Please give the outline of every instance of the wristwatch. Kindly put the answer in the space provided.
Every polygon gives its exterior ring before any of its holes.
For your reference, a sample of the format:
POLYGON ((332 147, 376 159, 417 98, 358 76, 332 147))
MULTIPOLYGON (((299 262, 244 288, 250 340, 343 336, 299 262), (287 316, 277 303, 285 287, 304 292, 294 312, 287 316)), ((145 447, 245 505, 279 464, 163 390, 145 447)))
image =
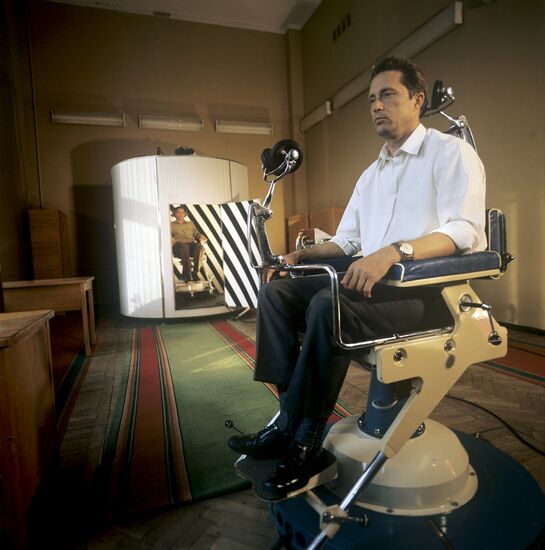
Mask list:
POLYGON ((392 244, 396 249, 400 255, 401 261, 410 261, 414 259, 414 251, 413 246, 409 243, 404 241, 400 241, 392 244))

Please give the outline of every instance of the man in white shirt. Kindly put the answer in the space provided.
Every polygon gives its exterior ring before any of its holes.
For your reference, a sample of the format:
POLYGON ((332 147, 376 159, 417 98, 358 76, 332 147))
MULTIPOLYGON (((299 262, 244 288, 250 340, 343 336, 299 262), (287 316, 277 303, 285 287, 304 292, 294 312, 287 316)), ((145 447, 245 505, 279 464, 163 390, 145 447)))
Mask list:
MULTIPOLYGON (((426 99, 426 84, 421 70, 409 60, 388 58, 374 67, 369 92, 369 103, 375 131, 385 142, 378 159, 360 176, 335 236, 327 243, 287 254, 286 262, 292 264, 353 255, 361 250, 363 256, 352 263, 342 279, 341 305, 343 313, 343 336, 354 341, 436 326, 447 322, 437 289, 400 289, 376 284, 396 262, 479 251, 485 249, 485 175, 483 165, 474 150, 462 140, 422 126, 419 118, 426 99)), ((262 487, 274 500, 304 486, 310 477, 323 469, 325 464, 321 445, 326 421, 333 409, 351 357, 332 343, 331 295, 328 280, 323 277, 274 280, 262 287, 258 301, 256 380, 277 384, 280 396, 280 415, 275 423, 256 434, 229 438, 231 449, 256 458, 280 457, 280 461, 262 487), (298 329, 305 332, 303 345, 299 348, 298 329)))

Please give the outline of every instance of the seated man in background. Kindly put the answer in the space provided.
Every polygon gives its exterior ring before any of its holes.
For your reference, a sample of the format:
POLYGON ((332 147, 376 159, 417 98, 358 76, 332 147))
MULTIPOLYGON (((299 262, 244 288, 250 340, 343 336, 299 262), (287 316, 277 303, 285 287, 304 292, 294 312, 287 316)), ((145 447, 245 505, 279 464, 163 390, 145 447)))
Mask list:
MULTIPOLYGON (((403 289, 376 284, 396 262, 466 253, 485 249, 485 173, 482 163, 471 146, 457 138, 423 126, 419 120, 426 101, 426 84, 421 70, 409 60, 388 57, 374 67, 368 96, 372 120, 376 132, 385 142, 378 158, 359 178, 335 236, 329 242, 287 254, 286 263, 317 262, 327 258, 353 255, 361 251, 363 256, 352 263, 342 279, 340 288, 344 338, 352 341, 370 339, 436 326, 444 322, 447 313, 437 288, 403 289)), ((258 304, 255 381, 276 383, 280 397, 280 415, 274 423, 256 434, 230 437, 229 445, 234 451, 257 458, 280 457, 279 462, 262 487, 277 499, 306 485, 310 477, 324 469, 322 442, 327 419, 333 410, 350 362, 350 354, 334 345, 332 337, 331 295, 328 276, 274 279, 261 288, 258 304), (301 329, 306 333, 300 349, 298 333, 301 329)))
POLYGON ((182 276, 182 281, 187 282, 190 280, 198 280, 198 274, 202 264, 203 248, 201 243, 206 242, 206 238, 199 233, 193 222, 186 220, 187 212, 183 206, 179 206, 174 211, 175 221, 171 221, 171 237, 172 253, 174 257, 180 258, 183 267, 182 276), (191 262, 192 257, 194 260, 194 268, 192 271, 191 262))

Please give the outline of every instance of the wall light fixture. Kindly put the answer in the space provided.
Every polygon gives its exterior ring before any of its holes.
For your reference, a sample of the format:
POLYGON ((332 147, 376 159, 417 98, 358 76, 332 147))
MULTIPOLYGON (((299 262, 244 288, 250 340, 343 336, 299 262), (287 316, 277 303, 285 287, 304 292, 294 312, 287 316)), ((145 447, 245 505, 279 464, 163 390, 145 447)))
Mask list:
POLYGON ((184 118, 180 118, 168 116, 143 115, 139 115, 139 127, 145 129, 155 129, 168 130, 183 131, 202 132, 204 129, 204 123, 202 119, 184 118))
POLYGON ((52 123, 100 126, 125 127, 125 120, 124 113, 114 112, 109 113, 89 112, 51 111, 50 114, 52 123))
POLYGON ((254 122, 234 121, 216 120, 215 127, 217 133, 245 134, 260 135, 273 135, 273 127, 271 123, 267 122, 254 122))

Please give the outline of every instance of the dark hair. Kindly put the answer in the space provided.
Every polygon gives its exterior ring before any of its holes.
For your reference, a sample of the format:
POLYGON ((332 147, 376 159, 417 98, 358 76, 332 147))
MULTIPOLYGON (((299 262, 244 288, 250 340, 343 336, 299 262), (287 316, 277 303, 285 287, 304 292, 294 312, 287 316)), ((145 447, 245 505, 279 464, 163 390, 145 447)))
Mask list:
POLYGON ((408 59, 393 57, 387 57, 375 65, 372 70, 371 79, 375 78, 379 74, 386 71, 399 71, 401 74, 401 82, 407 89, 411 98, 416 93, 424 93, 426 99, 427 97, 426 81, 422 70, 418 66, 408 59))

